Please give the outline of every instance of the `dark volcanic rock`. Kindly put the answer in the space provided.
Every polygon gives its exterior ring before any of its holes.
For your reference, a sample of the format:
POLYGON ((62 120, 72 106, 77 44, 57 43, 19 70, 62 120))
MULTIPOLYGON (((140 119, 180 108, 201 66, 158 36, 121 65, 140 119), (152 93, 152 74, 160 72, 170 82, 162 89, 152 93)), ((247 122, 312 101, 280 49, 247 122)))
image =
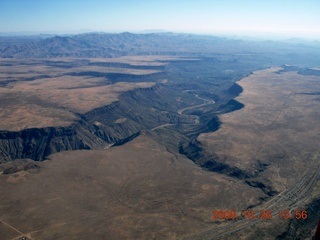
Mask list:
POLYGON ((44 160, 46 156, 50 155, 52 153, 67 150, 86 149, 90 149, 103 144, 102 140, 92 135, 84 126, 79 123, 76 123, 68 127, 51 127, 38 129, 34 128, 30 129, 26 129, 18 132, 0 131, 0 148, 1 150, 0 155, 1 163, 12 159, 29 158, 36 160, 44 160))
POLYGON ((201 146, 201 145, 202 144, 195 139, 190 142, 182 145, 181 145, 179 150, 180 154, 182 154, 186 156, 197 164, 206 169, 210 171, 211 171, 223 174, 240 179, 246 179, 254 176, 254 175, 250 173, 240 169, 236 167, 233 167, 223 163, 219 162, 219 160, 218 156, 208 155, 205 154, 201 146))

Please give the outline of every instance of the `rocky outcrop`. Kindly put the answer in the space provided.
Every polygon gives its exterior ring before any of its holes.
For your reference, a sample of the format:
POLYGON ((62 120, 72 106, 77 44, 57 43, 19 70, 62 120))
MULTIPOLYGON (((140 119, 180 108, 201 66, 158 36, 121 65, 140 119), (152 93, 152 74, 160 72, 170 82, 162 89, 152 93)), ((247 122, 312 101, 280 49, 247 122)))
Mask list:
POLYGON ((198 165, 208 170, 222 174, 223 174, 239 179, 245 179, 250 178, 254 176, 252 173, 245 171, 236 167, 230 166, 226 164, 220 162, 218 156, 208 155, 205 153, 202 147, 200 142, 195 139, 190 142, 181 145, 179 150, 180 154, 182 154, 186 156, 198 165))
POLYGON ((38 128, 26 129, 18 132, 0 131, 0 163, 21 158, 28 158, 39 161, 45 159, 45 157, 55 152, 80 149, 92 149, 104 145, 104 142, 98 136, 94 136, 86 124, 79 122, 67 127, 52 127, 36 129, 38 128))
POLYGON ((166 93, 167 89, 163 88, 161 84, 156 85, 156 86, 144 89, 137 89, 122 94, 119 101, 93 110, 82 115, 78 114, 79 120, 67 127, 54 127, 26 129, 18 132, 0 131, 0 163, 10 161, 15 159, 28 158, 39 161, 43 160, 52 153, 69 150, 88 149, 100 149, 111 145, 121 145, 135 137, 141 130, 151 129, 159 125, 169 123, 179 123, 179 117, 174 106, 171 111, 161 111, 164 109, 171 110, 168 106, 174 97, 166 98, 169 93, 166 93), (152 107, 153 111, 149 111, 152 107))

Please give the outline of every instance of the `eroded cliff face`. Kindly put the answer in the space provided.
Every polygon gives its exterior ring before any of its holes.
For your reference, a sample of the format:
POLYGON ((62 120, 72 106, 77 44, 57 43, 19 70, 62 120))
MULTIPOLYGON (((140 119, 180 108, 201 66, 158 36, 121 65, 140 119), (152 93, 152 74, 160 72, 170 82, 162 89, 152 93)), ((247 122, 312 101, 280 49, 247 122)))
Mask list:
MULTIPOLYGON (((74 123, 66 127, 53 127, 25 129, 18 132, 0 131, 0 163, 11 161, 16 159, 29 158, 38 161, 44 160, 49 155, 56 152, 71 150, 90 149, 100 149, 107 148, 113 145, 120 145, 139 135, 141 131, 154 129, 163 126, 170 125, 176 128, 177 133, 171 133, 173 137, 180 138, 182 135, 191 141, 201 133, 215 131, 219 128, 220 124, 217 113, 232 111, 241 108, 241 104, 230 100, 235 95, 240 92, 227 95, 229 97, 216 101, 214 109, 208 111, 213 105, 203 106, 203 102, 208 102, 208 97, 203 93, 201 94, 207 98, 200 98, 195 92, 199 91, 204 92, 202 85, 187 84, 184 86, 165 84, 160 82, 152 87, 132 90, 121 94, 118 101, 102 107, 94 109, 84 114, 77 114, 78 118, 74 123), (181 110, 186 108, 190 110, 182 113, 181 110), (190 106, 196 106, 191 111, 190 106), (197 105, 202 107, 197 109, 197 105)), ((176 146, 176 151, 179 151, 179 146, 176 146)))
POLYGON ((173 90, 165 87, 160 83, 154 87, 143 89, 139 89, 127 92, 121 95, 120 100, 111 104, 88 112, 82 115, 77 116, 81 119, 66 127, 54 127, 25 129, 21 131, 14 132, 6 131, 0 131, 0 163, 7 162, 15 159, 28 158, 39 161, 43 160, 52 153, 69 150, 90 149, 102 149, 114 144, 120 144, 127 139, 137 135, 142 130, 151 129, 162 124, 170 123, 174 124, 189 120, 176 112, 178 108, 184 107, 183 103, 173 105, 174 97, 173 90))
POLYGON ((101 147, 105 144, 103 141, 92 133, 89 126, 83 122, 77 122, 68 127, 55 127, 26 129, 22 131, 16 132, 0 131, 0 163, 16 159, 23 158, 28 158, 39 161, 44 160, 46 156, 56 152, 68 150, 85 149, 91 149, 101 147))

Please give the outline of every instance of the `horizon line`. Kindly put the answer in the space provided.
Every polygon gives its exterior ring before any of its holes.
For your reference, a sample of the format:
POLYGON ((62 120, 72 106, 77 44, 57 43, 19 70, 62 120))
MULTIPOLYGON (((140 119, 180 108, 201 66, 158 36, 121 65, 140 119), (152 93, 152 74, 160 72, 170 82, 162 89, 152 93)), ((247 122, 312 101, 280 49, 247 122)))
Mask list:
POLYGON ((208 36, 240 38, 251 38, 255 39, 276 40, 284 40, 297 39, 311 41, 320 41, 320 34, 315 35, 311 34, 301 36, 302 32, 289 32, 285 33, 283 32, 261 31, 223 31, 201 32, 195 32, 173 31, 160 29, 140 30, 129 31, 123 30, 116 31, 98 30, 85 29, 83 30, 57 31, 24 31, 0 32, 0 37, 27 37, 43 35, 54 35, 58 36, 67 35, 74 35, 95 33, 108 34, 120 34, 124 33, 139 34, 158 34, 162 33, 185 34, 189 34, 202 36, 204 35, 208 36))

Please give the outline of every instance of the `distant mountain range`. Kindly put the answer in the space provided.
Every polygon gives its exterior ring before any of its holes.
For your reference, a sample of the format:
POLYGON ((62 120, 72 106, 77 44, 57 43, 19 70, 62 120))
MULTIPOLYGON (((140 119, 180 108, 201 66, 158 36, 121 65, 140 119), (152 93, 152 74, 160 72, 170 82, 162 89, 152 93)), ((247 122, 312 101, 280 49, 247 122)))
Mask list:
POLYGON ((0 37, 0 57, 5 58, 24 58, 81 57, 116 57, 130 55, 168 55, 199 56, 199 53, 208 54, 212 53, 229 54, 229 53, 242 54, 272 52, 286 49, 298 51, 302 50, 304 51, 310 48, 300 43, 297 49, 297 44, 269 41, 248 41, 219 37, 189 34, 179 34, 164 32, 160 33, 134 34, 126 32, 121 34, 98 33, 89 33, 67 36, 38 35, 34 36, 4 37, 0 37))

